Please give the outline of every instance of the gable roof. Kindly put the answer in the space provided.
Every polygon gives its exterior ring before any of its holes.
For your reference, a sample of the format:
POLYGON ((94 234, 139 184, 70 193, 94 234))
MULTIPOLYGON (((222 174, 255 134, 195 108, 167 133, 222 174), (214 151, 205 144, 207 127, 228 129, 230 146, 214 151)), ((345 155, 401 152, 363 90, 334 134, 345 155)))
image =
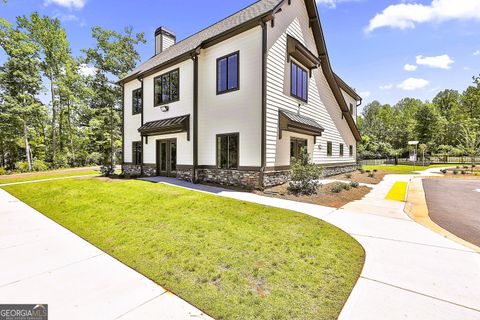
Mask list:
POLYGON ((334 76, 337 82, 341 89, 345 91, 347 93, 353 98, 358 101, 362 101, 362 97, 358 95, 358 93, 344 81, 335 73, 334 72, 334 76))
MULTIPOLYGON (((231 33, 241 30, 245 31, 252 27, 256 26, 262 21, 268 21, 275 18, 273 17, 283 4, 293 0, 260 0, 251 5, 183 40, 170 47, 146 61, 117 83, 123 84, 134 79, 152 74, 161 69, 188 59, 193 55, 201 48, 206 46, 210 43, 215 43, 221 41, 223 37, 227 37, 231 33)), ((324 36, 319 17, 315 0, 305 0, 305 2, 320 59, 320 63, 329 85, 356 140, 360 141, 362 137, 350 112, 344 97, 339 86, 345 86, 353 90, 334 74, 329 59, 324 36)))

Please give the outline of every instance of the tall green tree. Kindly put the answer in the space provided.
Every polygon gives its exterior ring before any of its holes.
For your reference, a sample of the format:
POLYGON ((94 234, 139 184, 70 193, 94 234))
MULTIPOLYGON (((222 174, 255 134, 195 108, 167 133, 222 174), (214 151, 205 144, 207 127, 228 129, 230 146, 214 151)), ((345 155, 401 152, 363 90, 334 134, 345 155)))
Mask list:
POLYGON ((71 53, 66 33, 59 19, 46 16, 40 16, 37 12, 33 12, 29 17, 25 16, 17 18, 19 25, 28 32, 30 39, 36 43, 40 49, 41 55, 41 68, 45 77, 47 77, 50 83, 51 107, 52 112, 51 135, 51 160, 56 167, 57 144, 58 126, 58 113, 61 112, 59 102, 60 100, 58 88, 58 81, 65 69, 66 65, 71 58, 71 53))
POLYGON ((136 64, 140 60, 140 56, 136 49, 137 44, 145 43, 145 38, 143 33, 134 33, 132 28, 125 28, 123 32, 118 32, 104 29, 95 26, 92 30, 92 36, 96 42, 96 47, 82 50, 86 55, 86 61, 91 67, 95 68, 96 72, 90 83, 93 94, 90 105, 95 115, 90 124, 92 131, 90 135, 96 139, 98 150, 103 156, 103 163, 113 165, 115 156, 121 145, 121 110, 122 89, 113 82, 122 78, 135 68, 136 64))
POLYGON ((41 115, 43 106, 36 98, 42 88, 42 82, 40 70, 39 48, 35 44, 31 42, 28 36, 13 26, 4 19, 0 19, 0 44, 9 57, 0 70, 0 85, 2 89, 2 102, 3 108, 2 113, 9 124, 21 128, 25 153, 25 158, 28 164, 28 170, 32 171, 32 153, 30 148, 29 131, 33 121, 41 115))

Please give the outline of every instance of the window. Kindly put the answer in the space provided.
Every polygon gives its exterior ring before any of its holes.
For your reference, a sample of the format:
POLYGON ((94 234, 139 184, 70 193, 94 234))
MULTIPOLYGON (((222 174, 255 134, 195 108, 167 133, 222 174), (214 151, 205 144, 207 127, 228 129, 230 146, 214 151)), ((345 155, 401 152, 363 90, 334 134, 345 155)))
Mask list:
POLYGON ((239 52, 236 52, 227 56, 217 59, 217 94, 220 94, 232 91, 239 90, 239 52))
POLYGON ((217 151, 217 167, 221 169, 238 169, 239 143, 239 134, 223 134, 221 135, 217 135, 216 149, 217 151))
POLYGON ((308 72, 292 61, 291 66, 291 95, 303 101, 307 102, 308 98, 308 72))
POLYGON ((350 145, 349 148, 349 154, 351 158, 353 155, 353 150, 354 152, 353 147, 353 145, 350 145))
POLYGON ((176 69, 160 76, 159 76, 154 79, 154 96, 155 106, 157 106, 168 103, 174 102, 179 100, 179 69, 176 69))
POLYGON ((143 104, 143 96, 142 89, 137 89, 132 92, 132 110, 133 116, 142 112, 143 104))
MULTIPOLYGON (((302 148, 306 148, 307 147, 307 139, 291 138, 290 143, 290 157, 292 158, 299 159, 302 151, 302 148)), ((306 149, 304 150, 307 151, 306 149)))
POLYGON ((352 103, 350 103, 350 112, 353 116, 354 112, 354 107, 352 103))
POLYGON ((327 142, 327 156, 332 156, 333 153, 332 150, 333 149, 332 142, 327 142))
POLYGON ((142 143, 141 141, 137 141, 132 143, 132 162, 134 165, 138 165, 142 164, 142 143))
POLYGON ((340 144, 340 151, 339 152, 340 156, 344 156, 344 144, 340 144))

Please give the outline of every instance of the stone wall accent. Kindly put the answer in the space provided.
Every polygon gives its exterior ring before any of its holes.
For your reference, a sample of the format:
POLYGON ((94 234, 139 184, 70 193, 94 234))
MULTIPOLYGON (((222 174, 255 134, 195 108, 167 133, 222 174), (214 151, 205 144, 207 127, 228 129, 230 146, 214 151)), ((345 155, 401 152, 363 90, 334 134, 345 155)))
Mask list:
POLYGON ((348 165, 344 165, 330 166, 324 167, 322 174, 323 177, 327 177, 336 175, 355 171, 358 167, 357 164, 346 164, 348 165))
POLYGON ((137 177, 141 176, 141 166, 139 165, 127 164, 123 164, 122 166, 122 170, 123 174, 127 177, 137 177))
POLYGON ((191 182, 193 177, 193 169, 178 169, 177 167, 176 176, 177 179, 191 182))
POLYGON ((290 174, 290 170, 285 170, 283 171, 279 171, 265 172, 264 175, 264 187, 271 187, 283 184, 287 182, 288 182, 290 174))
POLYGON ((157 176, 157 168, 156 164, 144 164, 143 167, 143 176, 146 177, 152 177, 157 176))
POLYGON ((260 171, 243 171, 237 170, 215 169, 197 169, 197 177, 198 181, 202 182, 206 182, 230 186, 237 186, 250 189, 256 189, 260 187, 259 183, 260 181, 260 171))

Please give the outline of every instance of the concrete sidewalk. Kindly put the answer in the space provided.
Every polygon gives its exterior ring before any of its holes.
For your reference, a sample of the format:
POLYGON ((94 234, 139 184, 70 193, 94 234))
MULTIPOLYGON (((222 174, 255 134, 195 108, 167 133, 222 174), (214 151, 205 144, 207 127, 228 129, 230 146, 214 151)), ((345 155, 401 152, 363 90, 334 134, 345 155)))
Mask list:
MULTIPOLYGON (((404 202, 384 200, 386 195, 396 181, 410 181, 413 175, 387 175, 380 184, 373 186, 373 190, 363 199, 349 204, 338 210, 331 208, 234 191, 213 187, 198 185, 167 178, 151 178, 146 181, 161 182, 246 201, 298 211, 324 220, 339 227, 354 237, 366 250, 366 262, 360 278, 340 315, 340 319, 396 319, 449 320, 480 319, 480 255, 461 245, 449 240, 413 221, 403 212, 404 202)), ((433 170, 421 175, 431 175, 433 170)))
POLYGON ((0 287, 0 304, 49 304, 49 319, 211 319, 200 311, 183 300, 172 294, 137 272, 118 261, 59 225, 4 191, 0 189, 0 287))

